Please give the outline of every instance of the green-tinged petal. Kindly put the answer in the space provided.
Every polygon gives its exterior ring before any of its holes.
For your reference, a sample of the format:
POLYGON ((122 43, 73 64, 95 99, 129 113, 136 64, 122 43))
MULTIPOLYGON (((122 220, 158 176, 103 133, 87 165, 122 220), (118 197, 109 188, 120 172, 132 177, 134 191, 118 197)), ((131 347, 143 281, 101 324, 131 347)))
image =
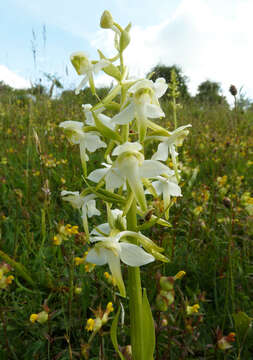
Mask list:
POLYGON ((167 180, 166 184, 168 188, 168 191, 171 196, 182 196, 181 189, 179 186, 179 185, 172 181, 168 180, 167 180))
POLYGON ((80 142, 80 140, 82 140, 84 136, 83 128, 83 124, 82 122, 72 121, 64 121, 59 124, 59 127, 63 128, 66 135, 71 144, 79 144, 80 142))
POLYGON ((158 98, 159 98, 164 95, 168 87, 164 78, 157 78, 154 84, 154 87, 155 93, 157 97, 158 98))
POLYGON ((106 174, 110 169, 108 168, 100 168, 102 169, 98 169, 93 171, 88 175, 87 179, 88 179, 96 183, 98 183, 106 174))
POLYGON ((133 156, 129 156, 128 158, 123 161, 125 162, 121 165, 121 169, 126 177, 129 185, 135 196, 135 197, 141 208, 144 212, 147 208, 147 206, 143 187, 140 176, 138 160, 133 156))
POLYGON ((107 173, 105 178, 106 182, 106 189, 108 190, 112 190, 112 191, 116 188, 118 188, 125 184, 125 179, 120 173, 119 169, 115 168, 112 167, 107 173))
POLYGON ((96 201, 94 200, 90 200, 89 202, 88 200, 86 207, 87 205, 87 215, 89 218, 95 215, 99 216, 102 213, 97 209, 96 208, 96 201))
POLYGON ((142 149, 142 145, 138 142, 125 142, 124 144, 120 145, 119 145, 113 150, 112 155, 112 156, 116 156, 121 154, 125 152, 137 152, 141 150, 142 149))
POLYGON ((120 242, 120 257, 121 261, 130 266, 137 267, 147 264, 154 261, 155 259, 154 257, 146 252, 138 246, 136 245, 122 242, 121 244, 120 242))
POLYGON ((95 64, 94 64, 92 69, 94 73, 94 74, 98 74, 98 72, 109 65, 111 65, 110 61, 106 60, 107 59, 103 59, 99 61, 95 64))
POLYGON ((146 117, 152 118, 156 118, 165 117, 165 115, 160 106, 153 104, 145 104, 145 113, 146 117))
POLYGON ((102 248, 98 247, 100 248, 93 247, 95 248, 90 249, 87 256, 85 260, 90 263, 98 265, 105 265, 107 262, 107 253, 108 251, 106 249, 102 248))
POLYGON ((112 122, 118 124, 122 125, 123 124, 127 124, 131 122, 134 118, 134 106, 132 103, 127 106, 127 107, 112 118, 112 122))
POLYGON ((167 173, 171 171, 169 168, 160 162, 155 160, 145 160, 142 164, 140 168, 140 176, 144 178, 146 178, 155 177, 164 173, 167 173))
POLYGON ((122 276, 120 264, 120 259, 119 254, 116 253, 108 250, 107 253, 107 259, 112 275, 116 281, 118 287, 120 292, 120 295, 124 297, 126 296, 126 292, 125 287, 122 276))
POLYGON ((96 134, 92 133, 86 133, 85 136, 85 142, 86 148, 87 148, 89 152, 94 152, 98 149, 102 147, 104 148, 108 146, 102 141, 101 141, 100 137, 96 134))
POLYGON ((65 201, 70 202, 73 207, 77 209, 80 209, 84 203, 84 197, 80 195, 78 191, 75 191, 75 192, 63 190, 61 193, 62 199, 65 201))
POLYGON ((159 160, 166 161, 168 158, 168 146, 167 142, 163 142, 158 145, 158 147, 157 152, 152 156, 152 160, 159 160))
MULTIPOLYGON (((93 229, 90 234, 93 235, 98 235, 109 236, 111 229, 111 228, 108 223, 103 223, 105 224, 101 224, 97 226, 95 226, 97 227, 93 229)), ((91 237, 90 241, 93 242, 93 240, 91 237)))
POLYGON ((80 91, 86 84, 89 80, 89 78, 86 74, 80 83, 77 87, 75 91, 75 93, 77 96, 80 92, 80 91))
POLYGON ((161 195, 163 191, 163 185, 161 181, 154 181, 156 182, 152 182, 152 186, 154 187, 156 192, 157 192, 158 195, 161 195))

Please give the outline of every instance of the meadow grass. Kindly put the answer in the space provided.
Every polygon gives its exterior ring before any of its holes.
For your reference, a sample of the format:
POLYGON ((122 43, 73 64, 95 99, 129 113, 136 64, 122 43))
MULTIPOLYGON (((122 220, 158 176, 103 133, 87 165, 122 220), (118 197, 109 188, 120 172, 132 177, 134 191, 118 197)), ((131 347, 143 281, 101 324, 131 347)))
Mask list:
MULTIPOLYGON (((90 335, 85 328, 87 319, 93 316, 92 310, 100 308, 105 309, 108 302, 113 302, 116 311, 109 316, 114 317, 119 304, 116 300, 115 289, 104 272, 108 271, 108 267, 91 267, 84 263, 78 264, 77 256, 82 259, 88 248, 79 213, 60 198, 61 190, 79 191, 86 187, 81 177, 82 172, 78 147, 69 145, 58 125, 61 121, 70 120, 83 121, 84 117, 80 104, 95 101, 85 90, 75 101, 71 96, 56 100, 50 100, 46 97, 38 97, 36 102, 10 98, 0 103, 0 177, 1 181, 0 236, 0 260, 9 263, 14 280, 4 289, 0 290, 0 359, 111 359, 116 358, 109 334, 111 320, 95 338, 87 356, 86 347, 90 335), (63 225, 79 226, 77 233, 67 237, 59 246, 53 241, 63 225), (30 322, 30 315, 44 310, 50 315, 44 324, 30 322)), ((208 107, 192 102, 185 105, 178 113, 178 125, 192 124, 191 132, 185 142, 179 157, 183 165, 181 169, 183 179, 182 198, 178 198, 170 211, 171 228, 153 227, 146 232, 157 244, 163 246, 170 262, 166 264, 155 262, 142 269, 143 285, 146 289, 155 319, 157 342, 155 359, 251 359, 253 355, 253 333, 250 325, 253 314, 253 286, 252 241, 253 232, 252 203, 253 139, 253 112, 234 111, 224 106, 208 107), (175 299, 166 311, 160 311, 156 298, 160 291, 159 276, 173 276, 181 269, 187 273, 182 279, 176 281, 173 294, 175 299), (228 350, 219 349, 219 340, 232 332, 236 332, 236 340, 228 350), (201 308, 192 314, 187 314, 186 307, 198 304, 201 308)), ((118 341, 121 346, 129 344, 129 329, 125 326, 118 328, 118 341)), ((163 107, 168 115, 162 125, 173 131, 171 110, 168 102, 164 100, 163 107)), ((97 168, 101 161, 102 152, 98 151, 91 155, 89 171, 97 168)), ((154 212, 157 216, 162 210, 162 202, 157 199, 154 205, 154 212)), ((101 223, 101 218, 93 217, 89 224, 91 230, 93 225, 101 223)), ((127 301, 122 300, 126 319, 128 315, 127 301)), ((103 210, 103 203, 98 204, 98 209, 103 210)), ((150 153, 155 151, 151 143, 150 153)))

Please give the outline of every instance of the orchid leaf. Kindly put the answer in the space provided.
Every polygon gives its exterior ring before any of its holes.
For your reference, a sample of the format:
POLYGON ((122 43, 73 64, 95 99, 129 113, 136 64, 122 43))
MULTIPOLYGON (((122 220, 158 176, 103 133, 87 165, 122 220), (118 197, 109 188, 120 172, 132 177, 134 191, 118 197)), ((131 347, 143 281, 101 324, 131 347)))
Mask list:
POLYGON ((114 347, 114 348, 118 354, 121 360, 125 360, 125 358, 119 349, 119 347, 117 339, 117 330, 119 318, 120 310, 120 308, 119 308, 116 314, 116 315, 113 320, 110 331, 111 340, 114 347))

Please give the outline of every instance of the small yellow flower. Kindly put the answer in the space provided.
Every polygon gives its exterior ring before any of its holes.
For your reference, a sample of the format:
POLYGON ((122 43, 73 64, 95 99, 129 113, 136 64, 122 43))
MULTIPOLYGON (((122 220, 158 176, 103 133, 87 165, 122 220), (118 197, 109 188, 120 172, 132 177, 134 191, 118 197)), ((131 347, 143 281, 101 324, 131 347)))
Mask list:
POLYGON ((38 319, 38 314, 31 314, 30 318, 30 322, 35 323, 38 319))
POLYGON ((7 280, 5 280, 7 285, 11 284, 14 278, 14 276, 10 275, 5 279, 7 280))
POLYGON ((74 258, 75 264, 76 266, 80 266, 79 265, 84 263, 85 259, 84 261, 84 258, 76 257, 74 258))
POLYGON ((108 315, 110 313, 113 311, 114 311, 113 305, 112 302, 109 302, 107 305, 106 311, 108 315))
POLYGON ((95 322, 94 319, 91 318, 87 320, 86 326, 86 330, 89 331, 93 331, 95 322))
POLYGON ((89 263, 85 265, 85 272, 87 272, 87 273, 92 271, 95 267, 95 264, 89 263))
POLYGON ((201 206, 197 206, 193 211, 193 213, 195 216, 199 216, 201 212, 202 214, 203 211, 203 207, 201 206))
POLYGON ((192 315, 199 312, 200 307, 199 304, 195 304, 192 306, 187 305, 186 310, 187 315, 192 315))
POLYGON ((186 272, 184 271, 180 271, 174 276, 174 280, 176 280, 180 279, 186 275, 186 272))
POLYGON ((62 241, 62 239, 60 235, 55 235, 53 238, 53 244, 57 246, 61 245, 62 241))

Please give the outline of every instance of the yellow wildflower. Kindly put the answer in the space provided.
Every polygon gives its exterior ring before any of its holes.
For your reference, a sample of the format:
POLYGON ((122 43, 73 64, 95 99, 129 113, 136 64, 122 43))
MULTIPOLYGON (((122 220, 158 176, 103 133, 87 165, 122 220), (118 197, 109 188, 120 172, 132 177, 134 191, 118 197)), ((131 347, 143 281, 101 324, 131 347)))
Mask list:
POLYGON ((192 315, 199 312, 200 307, 199 304, 195 304, 192 306, 187 305, 186 310, 187 315, 192 315))
POLYGON ((30 318, 30 322, 35 323, 36 322, 38 318, 38 314, 31 314, 30 318))
POLYGON ((174 277, 173 276, 174 280, 176 280, 180 279, 186 275, 186 272, 184 271, 179 271, 174 277))
POLYGON ((87 331, 93 331, 94 325, 95 324, 95 320, 91 318, 87 320, 86 327, 85 327, 87 331))

